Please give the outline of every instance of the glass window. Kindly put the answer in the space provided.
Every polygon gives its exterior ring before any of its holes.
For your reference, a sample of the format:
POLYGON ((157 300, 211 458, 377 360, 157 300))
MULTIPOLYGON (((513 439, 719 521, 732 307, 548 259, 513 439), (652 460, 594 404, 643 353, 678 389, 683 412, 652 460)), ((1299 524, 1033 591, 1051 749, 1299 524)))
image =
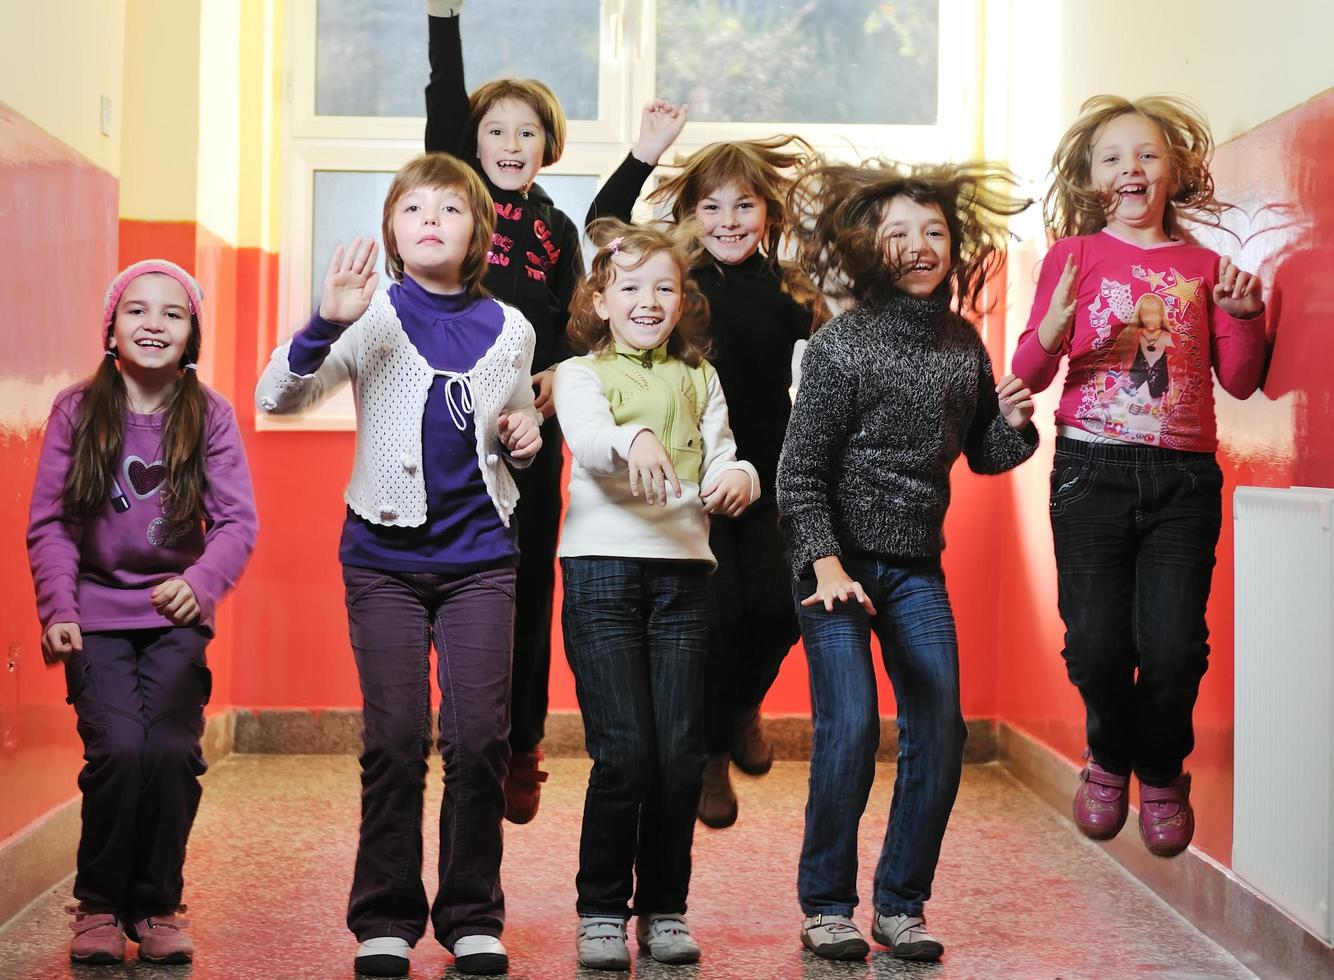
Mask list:
POLYGON ((690 105, 690 118, 695 121, 904 125, 931 125, 937 123, 937 88, 939 0, 657 0, 657 91, 663 98, 690 105))
MULTIPOLYGON (((416 117, 424 116, 424 89, 429 75, 427 18, 421 0, 318 0, 316 23, 316 115, 416 117)), ((537 77, 552 87, 570 119, 598 119, 599 25, 600 0, 487 0, 466 5, 462 17, 465 75, 470 90, 496 77, 537 77)))

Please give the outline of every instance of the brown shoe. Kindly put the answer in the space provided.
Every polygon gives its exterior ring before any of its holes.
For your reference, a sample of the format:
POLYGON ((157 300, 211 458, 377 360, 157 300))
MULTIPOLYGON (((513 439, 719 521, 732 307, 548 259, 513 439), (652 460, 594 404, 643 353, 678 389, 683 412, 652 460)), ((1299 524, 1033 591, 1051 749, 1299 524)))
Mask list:
POLYGON ((765 774, 771 769, 773 761, 773 749, 771 743, 765 738, 758 706, 739 718, 732 750, 732 759, 742 771, 749 775, 756 776, 765 774))
POLYGON ((697 812, 699 820, 707 826, 716 829, 723 829, 731 826, 737 821, 738 805, 730 780, 730 758, 726 753, 708 757, 703 772, 702 786, 697 812))
POLYGON ((72 962, 84 964, 113 964, 122 962, 125 954, 126 938, 121 924, 114 913, 83 912, 78 906, 67 906, 66 911, 75 917, 70 927, 75 934, 70 946, 69 957, 72 962))
POLYGON ((1172 857, 1184 851, 1191 843, 1195 827, 1194 812, 1189 800, 1191 778, 1188 773, 1183 773, 1167 787, 1149 786, 1140 781, 1140 803, 1139 826, 1142 839, 1149 852, 1161 857, 1172 857))
POLYGON ((534 819, 539 809, 542 783, 548 779, 549 774, 538 767, 544 756, 539 748, 530 752, 516 753, 512 756, 509 772, 505 783, 506 819, 515 824, 526 824, 534 819))
POLYGON ((172 913, 164 915, 149 916, 134 923, 129 935, 139 943, 138 955, 141 960, 156 964, 184 964, 192 961, 194 952, 193 942, 181 931, 190 925, 189 921, 172 913))

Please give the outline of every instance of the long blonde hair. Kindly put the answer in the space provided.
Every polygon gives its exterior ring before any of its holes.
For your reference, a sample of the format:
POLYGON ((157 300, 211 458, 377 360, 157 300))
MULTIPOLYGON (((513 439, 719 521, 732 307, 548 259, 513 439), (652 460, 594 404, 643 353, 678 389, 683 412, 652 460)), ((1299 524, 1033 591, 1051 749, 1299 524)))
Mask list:
POLYGON ((1093 145, 1104 126, 1119 116, 1136 113, 1155 124, 1162 132, 1172 167, 1174 188, 1164 211, 1164 231, 1172 238, 1184 238, 1179 211, 1191 211, 1207 224, 1218 225, 1218 216, 1231 205, 1217 200, 1209 166, 1215 144, 1201 111, 1185 99, 1164 95, 1149 96, 1133 101, 1114 95, 1097 95, 1083 103, 1080 114, 1059 142, 1051 163, 1052 182, 1043 200, 1043 218, 1053 238, 1092 234, 1106 226, 1108 213, 1114 202, 1111 194, 1093 185, 1091 174, 1093 145))

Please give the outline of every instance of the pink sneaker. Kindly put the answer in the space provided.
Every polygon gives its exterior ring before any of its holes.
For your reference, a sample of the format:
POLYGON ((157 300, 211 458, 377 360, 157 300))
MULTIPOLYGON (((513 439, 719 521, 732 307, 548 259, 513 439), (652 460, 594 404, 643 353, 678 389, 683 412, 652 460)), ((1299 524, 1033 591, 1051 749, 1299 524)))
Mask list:
POLYGON ((1123 827, 1128 815, 1128 777, 1107 772, 1091 759, 1079 776, 1080 781, 1073 803, 1074 821, 1083 834, 1095 840, 1107 840, 1115 837, 1123 827))
POLYGON ((114 964, 123 962, 126 945, 126 936, 116 915, 111 913, 90 913, 82 911, 78 906, 68 906, 65 910, 75 918, 70 927, 76 935, 71 943, 69 955, 72 962, 84 964, 114 964))
POLYGON ((1195 826, 1193 810, 1189 801, 1189 794, 1191 779, 1189 773, 1183 773, 1168 787, 1153 787, 1140 783, 1140 803, 1139 826, 1141 837, 1149 852, 1162 857, 1172 857, 1184 851, 1191 843, 1195 826))
POLYGON ((141 960, 156 964, 180 964, 192 962, 194 952, 193 942, 181 931, 190 925, 189 921, 174 914, 151 916, 134 923, 130 935, 139 945, 138 955, 141 960))

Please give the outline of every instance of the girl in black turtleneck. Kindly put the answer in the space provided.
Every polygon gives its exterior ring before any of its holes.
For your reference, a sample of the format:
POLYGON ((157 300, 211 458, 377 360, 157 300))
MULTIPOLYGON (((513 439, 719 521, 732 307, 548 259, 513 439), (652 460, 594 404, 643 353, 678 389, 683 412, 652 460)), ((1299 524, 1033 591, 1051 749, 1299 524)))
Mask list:
POLYGON ((559 160, 565 144, 566 117, 553 91, 537 80, 504 79, 488 82, 469 96, 465 87, 459 15, 463 0, 428 0, 430 77, 426 92, 426 151, 450 153, 470 162, 480 172, 496 204, 496 229, 483 284, 495 297, 520 309, 537 333, 532 377, 537 407, 544 415, 543 447, 530 468, 514 473, 521 497, 516 516, 520 557, 517 577, 510 743, 512 757, 506 787, 506 818, 523 824, 535 817, 546 775, 539 767, 547 708, 554 564, 561 505, 562 444, 550 394, 556 363, 571 355, 566 332, 570 301, 584 272, 577 227, 534 182, 540 169, 559 160))
MULTIPOLYGON (((798 632, 773 493, 779 454, 790 411, 791 364, 795 342, 805 339, 826 314, 823 299, 801 273, 778 263, 778 247, 788 224, 784 204, 789 182, 784 173, 803 163, 809 148, 793 137, 719 143, 704 147, 679 164, 679 171, 650 194, 647 201, 667 207, 673 221, 693 221, 704 251, 690 276, 710 302, 712 360, 728 399, 730 418, 739 453, 758 470, 762 495, 741 518, 714 517, 709 544, 719 564, 710 581, 709 669, 705 719, 708 759, 698 813, 705 825, 721 828, 736 822, 738 804, 729 779, 729 756, 745 773, 763 775, 772 765, 772 749, 761 731, 759 708, 798 632)), ((596 196, 586 221, 610 215, 628 221, 643 184, 686 123, 687 109, 657 99, 644 108, 639 137, 629 155, 596 196)))

